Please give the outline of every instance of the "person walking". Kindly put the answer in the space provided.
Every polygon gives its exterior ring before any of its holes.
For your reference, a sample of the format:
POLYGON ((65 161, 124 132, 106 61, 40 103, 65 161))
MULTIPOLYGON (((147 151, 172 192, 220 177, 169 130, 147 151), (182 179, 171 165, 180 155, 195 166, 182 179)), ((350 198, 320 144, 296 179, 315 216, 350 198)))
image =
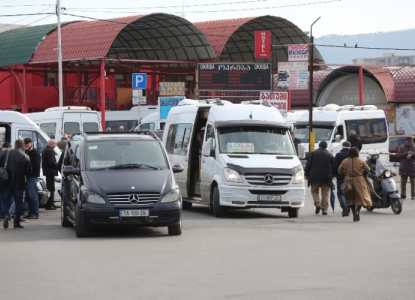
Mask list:
MULTIPOLYGON (((11 146, 9 142, 4 142, 1 149, 0 150, 0 156, 2 152, 6 150, 11 149, 11 146)), ((0 193, 0 221, 2 221, 4 217, 5 214, 2 213, 1 206, 2 201, 1 192, 0 193)))
POLYGON ((54 151, 53 149, 56 147, 56 142, 54 139, 50 139, 46 147, 42 152, 42 166, 43 174, 46 178, 46 185, 51 194, 46 204, 45 210, 56 210, 54 202, 54 193, 55 189, 54 178, 58 175, 57 164, 54 151))
POLYGON ((62 136, 60 141, 58 142, 57 143, 58 148, 62 151, 64 151, 68 138, 68 136, 65 132, 62 136))
POLYGON ((297 154, 298 156, 298 144, 302 143, 301 142, 300 140, 296 138, 296 136, 294 132, 292 132, 291 134, 292 140, 297 154))
POLYGON ((349 216, 349 211, 350 209, 346 206, 345 197, 341 188, 342 183, 343 184, 344 180, 344 176, 338 173, 338 169, 340 165, 348 156, 349 149, 351 146, 350 142, 346 141, 342 143, 342 150, 338 153, 336 155, 334 159, 333 166, 332 171, 333 169, 333 176, 336 176, 337 182, 337 195, 340 205, 343 210, 342 216, 345 217, 345 216, 349 216))
POLYGON ((307 161, 305 169, 305 177, 308 181, 308 186, 312 185, 311 186, 311 193, 313 198, 314 204, 316 208, 315 213, 319 214, 321 209, 323 215, 327 215, 327 211, 328 211, 330 194, 333 183, 332 182, 332 171, 333 157, 331 153, 327 150, 327 146, 328 146, 326 141, 321 141, 319 144, 319 149, 317 149, 311 153, 307 161), (319 192, 321 188, 321 199, 320 201, 319 192))
POLYGON ((362 206, 369 207, 373 206, 370 196, 369 191, 366 180, 366 177, 370 170, 369 166, 361 159, 359 157, 359 150, 355 147, 351 147, 348 152, 348 156, 340 165, 338 169, 338 173, 344 176, 344 180, 349 182, 353 189, 349 192, 345 193, 346 205, 352 209, 353 215, 353 222, 360 221, 360 211, 362 206))
POLYGON ((349 132, 349 136, 347 140, 351 145, 351 147, 356 147, 360 152, 362 148, 362 142, 359 136, 357 135, 355 130, 350 130, 349 132))
POLYGON ((39 215, 39 202, 37 188, 37 182, 40 175, 40 169, 41 157, 39 151, 33 147, 31 138, 25 138, 24 140, 25 148, 25 152, 29 157, 31 165, 31 171, 26 177, 25 200, 28 204, 28 214, 25 218, 32 219, 38 219, 39 215))
POLYGON ((405 143, 399 147, 397 155, 400 160, 399 173, 401 177, 401 198, 404 199, 406 198, 406 185, 408 178, 410 179, 411 191, 411 200, 414 200, 415 194, 415 146, 412 137, 407 137, 405 143))
POLYGON ((11 197, 12 195, 14 199, 15 207, 14 228, 23 228, 20 223, 23 206, 23 196, 26 180, 26 176, 31 173, 31 166, 29 157, 24 152, 24 141, 18 138, 15 142, 14 149, 7 151, 2 151, 0 158, 0 165, 4 166, 8 154, 6 169, 9 177, 9 180, 6 186, 2 192, 2 213, 4 214, 3 219, 3 226, 6 230, 9 226, 10 216, 8 213, 12 204, 11 197))

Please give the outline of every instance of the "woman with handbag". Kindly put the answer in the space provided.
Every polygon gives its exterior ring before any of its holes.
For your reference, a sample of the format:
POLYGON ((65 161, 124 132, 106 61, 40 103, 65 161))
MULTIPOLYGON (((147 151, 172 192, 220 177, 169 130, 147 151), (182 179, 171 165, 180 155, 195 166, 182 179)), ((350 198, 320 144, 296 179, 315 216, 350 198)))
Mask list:
POLYGON ((365 179, 370 170, 369 166, 361 159, 359 157, 359 150, 355 147, 351 147, 348 152, 348 156, 340 165, 338 169, 338 173, 345 176, 344 183, 343 181, 342 189, 345 195, 346 203, 347 207, 345 209, 346 211, 350 207, 353 213, 353 221, 360 221, 360 210, 362 206, 372 206, 372 204, 368 188, 365 179))

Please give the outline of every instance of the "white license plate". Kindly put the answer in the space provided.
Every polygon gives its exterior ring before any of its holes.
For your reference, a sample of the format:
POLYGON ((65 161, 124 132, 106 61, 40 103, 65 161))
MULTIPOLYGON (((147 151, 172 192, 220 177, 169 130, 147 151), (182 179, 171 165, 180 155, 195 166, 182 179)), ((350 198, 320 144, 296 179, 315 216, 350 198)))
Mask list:
POLYGON ((257 200, 276 201, 281 201, 281 195, 257 195, 257 200))
POLYGON ((120 210, 119 212, 119 216, 122 217, 140 217, 149 216, 149 210, 120 210))

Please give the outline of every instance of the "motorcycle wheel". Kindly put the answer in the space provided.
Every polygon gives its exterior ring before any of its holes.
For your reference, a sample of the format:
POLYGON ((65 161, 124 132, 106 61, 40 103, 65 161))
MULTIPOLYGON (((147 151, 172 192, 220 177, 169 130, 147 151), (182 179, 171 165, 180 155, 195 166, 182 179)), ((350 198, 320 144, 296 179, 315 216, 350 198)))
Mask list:
POLYGON ((402 210, 402 200, 400 199, 392 199, 391 201, 391 205, 392 211, 396 214, 400 214, 402 210))
POLYGON ((369 210, 369 212, 374 210, 374 207, 372 206, 370 207, 365 207, 368 212, 369 210))

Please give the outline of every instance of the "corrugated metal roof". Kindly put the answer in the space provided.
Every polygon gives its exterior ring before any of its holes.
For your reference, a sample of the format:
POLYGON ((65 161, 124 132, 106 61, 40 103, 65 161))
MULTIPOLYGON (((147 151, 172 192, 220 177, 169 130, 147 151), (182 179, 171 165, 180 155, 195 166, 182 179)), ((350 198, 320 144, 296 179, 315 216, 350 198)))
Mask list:
MULTIPOLYGON (((291 22, 285 19, 278 17, 267 15, 266 16, 236 19, 212 21, 204 22, 194 23, 206 36, 211 44, 217 57, 223 61, 264 61, 271 62, 271 59, 255 59, 255 30, 270 30, 272 34, 274 47, 273 52, 275 61, 288 61, 288 44, 301 44, 310 42, 308 36, 299 28, 291 22), (276 47, 276 45, 281 45, 281 47, 276 47)), ((324 62, 322 57, 317 48, 314 48, 314 59, 324 62)))
MULTIPOLYGON (((28 63, 39 44, 46 35, 57 27, 56 23, 47 25, 24 27, 8 30, 0 33, 0 67, 24 64, 28 63)), ((56 43, 53 47, 56 48, 56 43)))
POLYGON ((393 69, 389 69, 393 77, 395 85, 395 102, 415 102, 415 68, 411 67, 405 67, 403 68, 393 69))
MULTIPOLYGON (((189 60, 214 58, 214 52, 205 36, 190 22, 177 16, 164 14, 151 14, 144 16, 133 16, 106 20, 82 22, 68 25, 62 28, 62 54, 63 60, 94 59, 106 57, 113 58, 155 60, 189 60)), ((41 44, 33 57, 32 62, 48 62, 57 60, 57 53, 52 49, 57 42, 57 33, 53 31, 41 44)))
POLYGON ((391 73, 390 73, 389 69, 385 68, 364 68, 374 76, 382 87, 386 98, 388 102, 393 101, 395 101, 395 83, 391 73))

